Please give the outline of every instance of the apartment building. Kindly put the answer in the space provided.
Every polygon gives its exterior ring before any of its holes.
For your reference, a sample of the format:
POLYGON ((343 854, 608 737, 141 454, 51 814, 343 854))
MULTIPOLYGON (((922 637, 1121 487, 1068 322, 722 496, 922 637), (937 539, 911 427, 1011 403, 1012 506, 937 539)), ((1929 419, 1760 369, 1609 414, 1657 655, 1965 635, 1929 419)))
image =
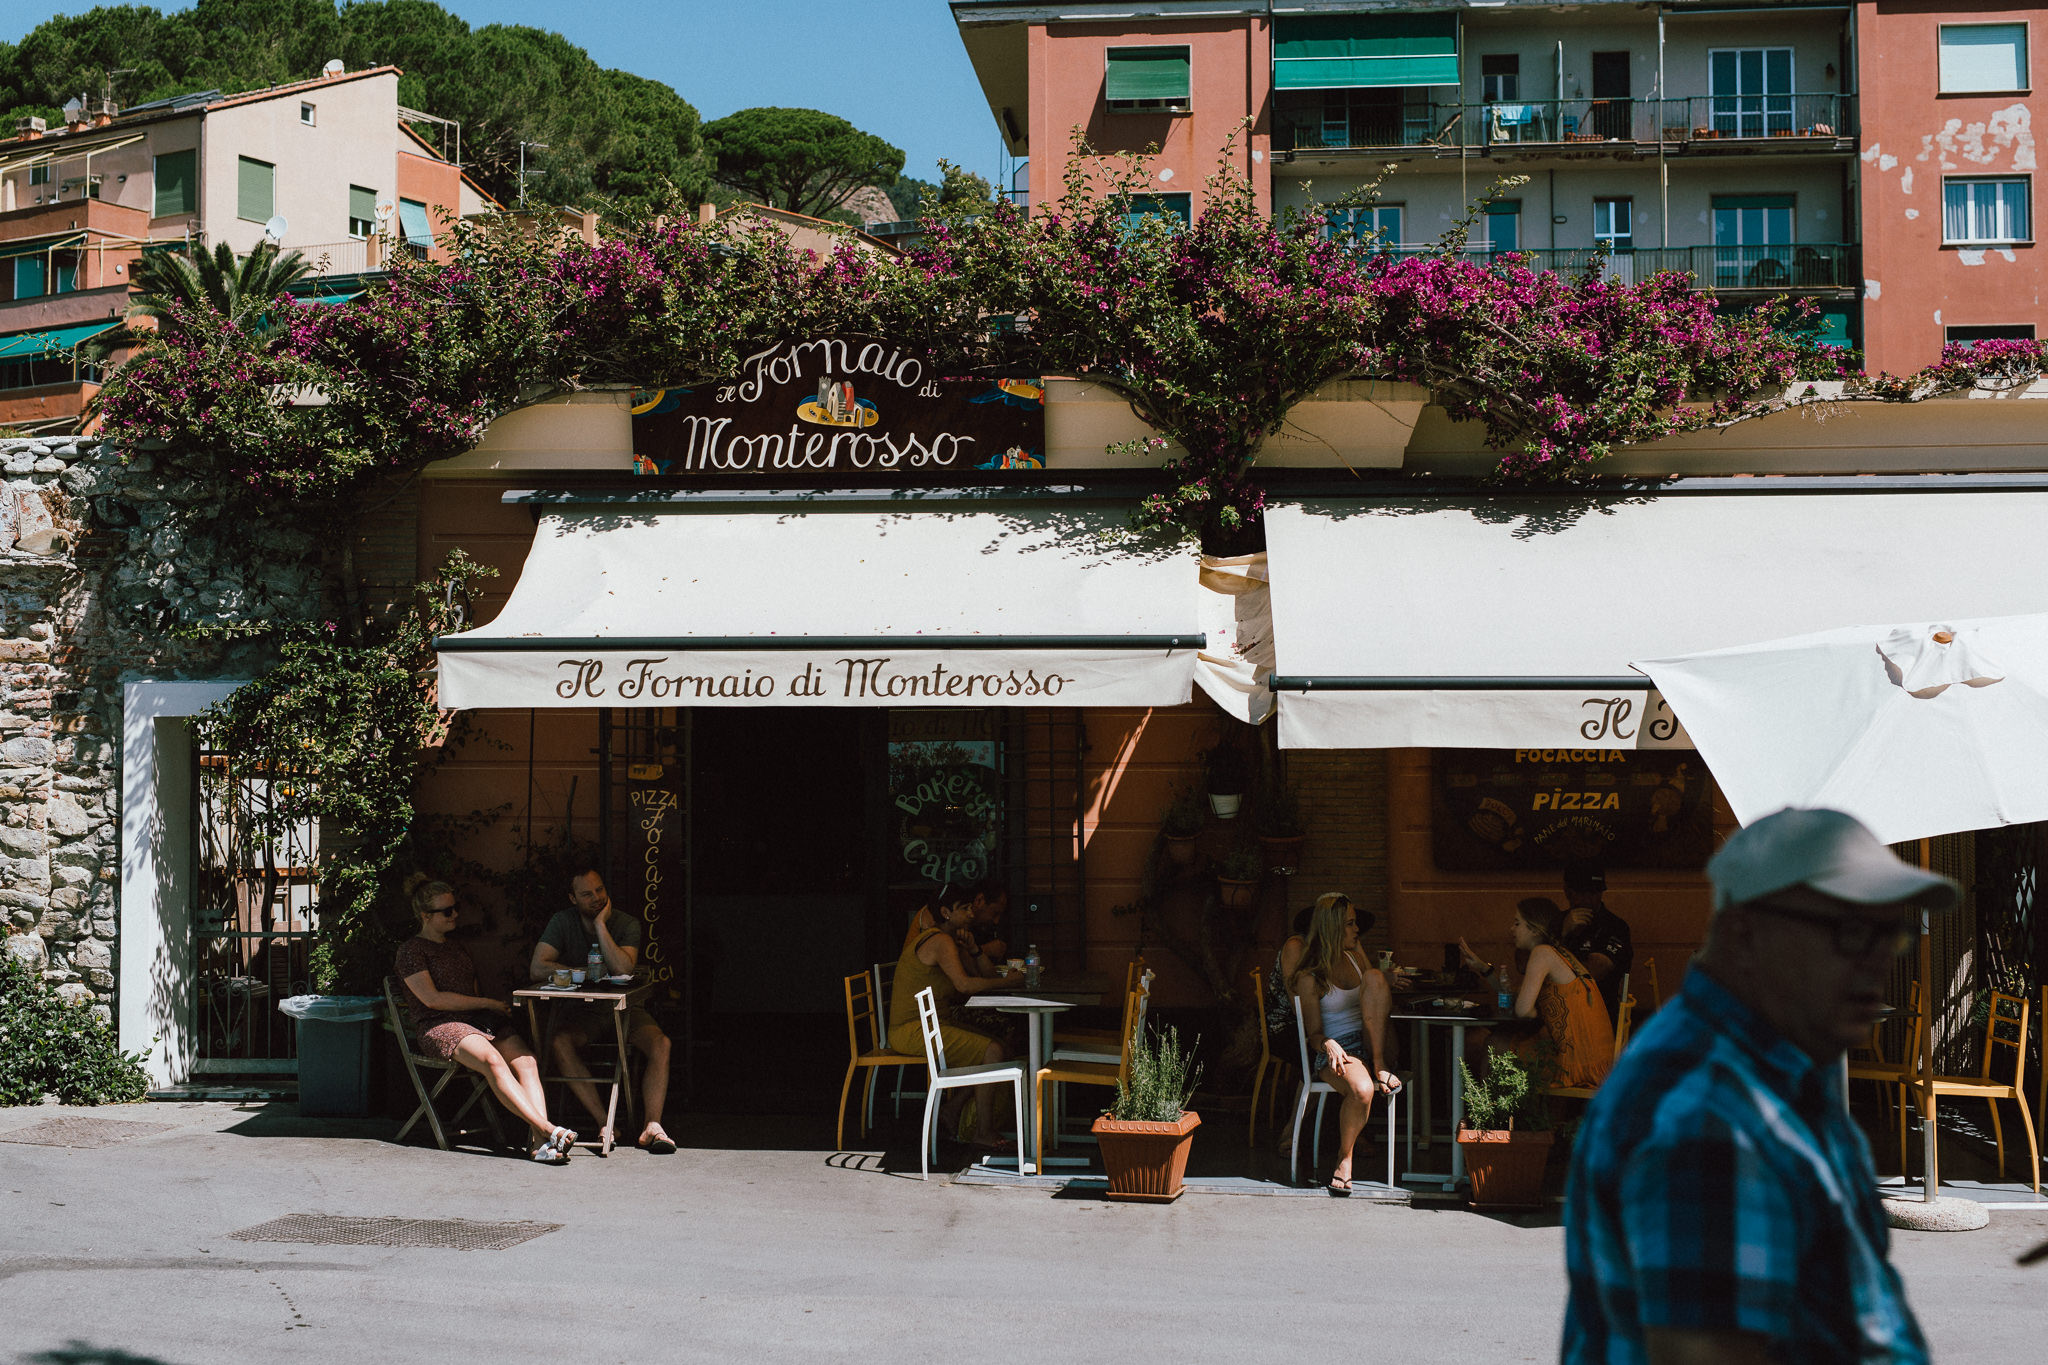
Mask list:
POLYGON ((1206 180, 1234 129, 1233 163, 1274 209, 1332 203, 1383 175, 1375 200, 1332 215, 1332 230, 1371 238, 1383 249, 1425 250, 1473 204, 1485 203, 1471 249, 1526 251, 1547 268, 1576 269, 1604 247, 1609 270, 1626 279, 1675 268, 1738 304, 1790 293, 1814 299, 1829 341, 1858 342, 1862 267, 1856 229, 1859 107, 1852 16, 1844 5, 1608 2, 1385 3, 1372 0, 1216 0, 1102 5, 953 0, 958 28, 1012 156, 1028 157, 1031 202, 1057 195, 1074 128, 1098 148, 1138 151, 1156 144, 1147 210, 1185 215, 1199 210, 1206 180))
POLYGON ((0 146, 0 425, 40 429, 74 424, 97 387, 97 372, 75 360, 73 348, 125 314, 132 265, 148 247, 228 244, 243 254, 268 238, 303 252, 334 290, 380 267, 380 222, 410 250, 433 254, 443 212, 468 216, 491 203, 453 163, 405 125, 424 116, 398 106, 398 68, 386 66, 349 73, 336 62, 314 79, 231 96, 210 90, 122 109, 71 102, 61 129, 25 118, 0 146))
POLYGON ((2030 113, 2033 26, 2048 19, 2048 8, 2018 4, 1873 0, 1858 5, 1855 16, 1865 107, 1860 173, 1862 232, 1866 254, 1864 320, 1868 364, 1897 373, 1917 369, 1936 360, 1944 342, 2037 336, 2043 302, 2042 269, 2035 251, 2032 196, 2037 155, 2030 113))

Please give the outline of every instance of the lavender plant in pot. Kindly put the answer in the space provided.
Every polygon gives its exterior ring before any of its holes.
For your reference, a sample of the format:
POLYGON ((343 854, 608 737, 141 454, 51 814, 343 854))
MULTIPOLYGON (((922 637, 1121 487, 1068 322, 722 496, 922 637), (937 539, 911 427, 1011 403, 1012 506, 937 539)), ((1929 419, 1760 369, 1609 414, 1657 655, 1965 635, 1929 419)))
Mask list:
POLYGON ((1483 1072, 1476 1075, 1462 1058, 1459 1063, 1464 1086, 1464 1124, 1456 1133, 1471 1183, 1471 1202, 1474 1208, 1529 1208, 1541 1204, 1545 1168, 1556 1135, 1548 1127, 1541 1100, 1547 1068, 1541 1055, 1532 1065, 1514 1052, 1489 1047, 1483 1072))
POLYGON ((1115 1104, 1092 1125, 1108 1178, 1109 1200, 1162 1203, 1173 1202, 1183 1191, 1187 1157, 1200 1116, 1186 1107, 1199 1081, 1200 1069, 1191 1048, 1184 1050, 1173 1026, 1140 1032, 1132 1041, 1127 1075, 1119 1081, 1115 1104))

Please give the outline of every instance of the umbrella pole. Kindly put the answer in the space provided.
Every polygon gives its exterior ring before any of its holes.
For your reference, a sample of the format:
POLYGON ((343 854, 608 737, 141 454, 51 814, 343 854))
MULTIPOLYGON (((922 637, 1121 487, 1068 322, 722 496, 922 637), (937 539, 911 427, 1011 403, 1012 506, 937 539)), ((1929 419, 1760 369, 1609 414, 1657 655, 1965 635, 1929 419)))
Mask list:
POLYGON ((1920 1032, 1919 1065, 1920 1077, 1915 1087, 1920 1111, 1923 1141, 1923 1201, 1932 1203, 1937 1197, 1939 1181, 1938 1133, 1933 1090, 1932 1027, 1933 1004, 1929 912, 1923 909, 1921 913, 1921 930, 1918 948, 1918 973, 1921 984, 1922 1012, 1916 1027, 1920 1032))

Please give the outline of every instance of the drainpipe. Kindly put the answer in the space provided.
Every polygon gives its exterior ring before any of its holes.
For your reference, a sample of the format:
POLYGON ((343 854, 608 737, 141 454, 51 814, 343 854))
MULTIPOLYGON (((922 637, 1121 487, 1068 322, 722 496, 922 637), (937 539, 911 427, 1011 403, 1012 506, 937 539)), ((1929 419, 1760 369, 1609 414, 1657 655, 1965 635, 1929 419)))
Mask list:
POLYGON ((1657 84, 1658 100, 1657 109, 1660 192, 1660 248, 1670 248, 1669 223, 1670 219, 1668 165, 1663 125, 1666 117, 1663 107, 1667 94, 1665 79, 1665 38, 1666 10, 1660 6, 1657 17, 1658 51, 1657 55, 1658 65, 1657 84))

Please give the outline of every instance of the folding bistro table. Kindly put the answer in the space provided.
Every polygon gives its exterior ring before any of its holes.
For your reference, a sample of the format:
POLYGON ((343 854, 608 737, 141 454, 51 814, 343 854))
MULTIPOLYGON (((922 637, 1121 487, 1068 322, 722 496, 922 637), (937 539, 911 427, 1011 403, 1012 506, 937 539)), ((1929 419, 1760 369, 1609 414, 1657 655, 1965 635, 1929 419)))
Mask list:
POLYGON ((637 1104, 630 1085, 630 1059, 625 1024, 630 1009, 643 1002, 654 989, 651 981, 619 986, 603 984, 570 987, 534 986, 513 991, 515 1000, 525 1000, 536 1051, 543 1065, 542 1082, 570 1082, 587 1079, 594 1084, 606 1083, 596 1076, 586 1078, 547 1074, 545 1067, 556 1022, 556 1011, 550 1010, 546 1030, 541 1029, 539 1004, 574 1001, 593 1006, 609 1005, 617 1056, 610 1076, 604 1127, 596 1139, 579 1139, 575 1145, 589 1147, 606 1157, 613 1147, 620 1090, 625 1089, 629 1122, 636 1116, 637 1104))

